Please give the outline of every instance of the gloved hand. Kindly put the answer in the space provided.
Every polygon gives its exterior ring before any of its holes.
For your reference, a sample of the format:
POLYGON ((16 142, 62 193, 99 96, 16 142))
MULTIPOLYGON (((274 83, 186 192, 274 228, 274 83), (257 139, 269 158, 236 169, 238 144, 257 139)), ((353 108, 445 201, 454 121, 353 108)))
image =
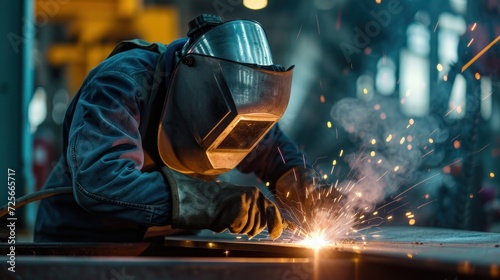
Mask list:
POLYGON ((246 234, 251 237, 256 235, 268 227, 269 236, 274 239, 278 238, 283 230, 281 215, 275 204, 267 199, 257 187, 237 186, 222 182, 208 182, 190 177, 163 166, 162 171, 169 183, 172 195, 172 227, 182 229, 209 229, 218 232, 228 229, 232 233, 246 234))
POLYGON ((319 215, 324 216, 325 214, 332 215, 337 215, 341 208, 340 194, 333 186, 326 184, 314 170, 301 167, 296 167, 291 169, 281 176, 278 180, 275 187, 276 199, 282 210, 284 215, 290 215, 285 218, 294 220, 298 223, 305 229, 313 227, 319 215))

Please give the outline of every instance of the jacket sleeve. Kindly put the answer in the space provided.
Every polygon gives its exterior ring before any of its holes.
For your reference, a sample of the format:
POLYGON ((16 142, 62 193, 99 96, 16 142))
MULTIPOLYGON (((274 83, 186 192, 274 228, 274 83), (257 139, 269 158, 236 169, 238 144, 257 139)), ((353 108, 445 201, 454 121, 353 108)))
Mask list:
POLYGON ((259 178, 265 182, 270 182, 270 187, 274 186, 277 180, 287 171, 294 167, 301 166, 310 167, 306 162, 304 154, 298 149, 297 145, 290 140, 281 130, 278 125, 275 125, 254 149, 237 167, 241 172, 248 173, 254 172, 259 178))
POLYGON ((141 171, 144 161, 141 138, 139 130, 141 101, 141 78, 144 82, 145 77, 116 70, 106 70, 96 74, 83 88, 75 110, 69 133, 69 139, 66 157, 71 172, 75 198, 78 204, 87 211, 96 214, 129 220, 145 226, 163 225, 170 224, 171 218, 171 206, 170 189, 165 179, 160 172, 154 172, 146 173, 141 171))

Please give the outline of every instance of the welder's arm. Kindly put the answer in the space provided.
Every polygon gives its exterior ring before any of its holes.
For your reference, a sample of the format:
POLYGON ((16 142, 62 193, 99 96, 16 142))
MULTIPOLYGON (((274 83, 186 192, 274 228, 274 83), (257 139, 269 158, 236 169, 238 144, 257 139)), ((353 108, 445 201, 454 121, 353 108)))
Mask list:
POLYGON ((308 168, 309 166, 305 161, 303 153, 298 149, 296 144, 291 141, 281 130, 278 125, 275 125, 266 135, 252 151, 237 167, 241 171, 245 173, 254 173, 265 182, 269 182, 272 191, 277 180, 285 173, 294 167, 301 166, 308 168))
MULTIPOLYGON (((278 125, 275 125, 259 143, 249 155, 238 165, 238 169, 245 173, 253 172, 262 180, 269 183, 270 190, 275 193, 276 200, 281 209, 283 215, 288 219, 299 220, 299 214, 305 208, 307 188, 306 185, 310 182, 304 178, 299 182, 295 180, 293 169, 297 170, 298 175, 303 174, 298 170, 310 170, 310 166, 305 162, 305 158, 303 154, 291 140, 283 133, 278 125), (280 188, 276 188, 277 182, 281 178, 280 188)), ((304 214, 300 214, 300 222, 304 214)), ((306 176, 307 178, 311 177, 312 183, 312 176, 306 176)))
POLYGON ((138 128, 140 122, 141 90, 145 82, 142 74, 136 78, 125 73, 114 70, 98 74, 82 89, 80 98, 75 110, 72 123, 69 128, 68 147, 66 157, 71 171, 75 198, 79 205, 89 212, 98 214, 104 217, 108 216, 131 221, 143 226, 169 225, 171 221, 171 204, 170 191, 166 180, 160 172, 145 173, 141 171, 144 160, 140 133, 138 128))
POLYGON ((233 233, 247 234, 252 237, 261 232, 267 226, 269 236, 274 239, 280 236, 283 229, 281 216, 276 205, 267 199, 257 187, 238 186, 222 182, 208 182, 190 177, 165 167, 162 170, 169 183, 172 196, 172 227, 182 229, 209 229, 218 232, 228 229, 233 233))

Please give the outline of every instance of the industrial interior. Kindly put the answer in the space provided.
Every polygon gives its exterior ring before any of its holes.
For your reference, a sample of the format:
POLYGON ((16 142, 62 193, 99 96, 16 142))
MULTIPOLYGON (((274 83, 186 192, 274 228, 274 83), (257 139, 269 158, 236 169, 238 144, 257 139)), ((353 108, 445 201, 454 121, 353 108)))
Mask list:
MULTIPOLYGON (((61 156, 63 144, 63 121, 67 108, 91 70, 108 57, 118 43, 131 38, 168 44, 187 35, 190 21, 202 14, 213 14, 224 20, 251 19, 260 23, 267 35, 274 62, 287 68, 294 65, 289 104, 278 124, 330 188, 341 190, 346 201, 356 201, 348 205, 349 219, 330 217, 315 222, 317 231, 306 231, 290 226, 274 241, 264 231, 251 239, 246 234, 216 233, 208 229, 169 234, 150 242, 124 243, 35 242, 33 235, 39 200, 15 209, 15 213, 1 218, 0 279, 374 279, 500 279, 500 97, 500 0, 292 0, 7 0, 0 12, 1 49, 0 88, 2 135, 2 167, 5 185, 0 192, 0 204, 40 191, 61 156)), ((259 187, 268 197, 272 196, 265 181, 233 169, 220 175, 217 180, 259 187)))

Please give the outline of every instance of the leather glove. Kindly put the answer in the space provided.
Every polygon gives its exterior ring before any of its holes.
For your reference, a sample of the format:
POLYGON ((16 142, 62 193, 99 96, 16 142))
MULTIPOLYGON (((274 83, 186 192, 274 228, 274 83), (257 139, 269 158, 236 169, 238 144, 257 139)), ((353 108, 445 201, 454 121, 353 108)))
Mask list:
POLYGON ((341 208, 340 198, 340 194, 333 186, 326 184, 314 170, 301 167, 296 167, 291 169, 281 176, 276 183, 275 190, 277 197, 277 201, 282 209, 284 215, 290 215, 286 219, 291 219, 301 224, 304 229, 315 227, 314 223, 324 219, 324 215, 338 215, 341 208), (321 215, 321 219, 317 218, 321 215))
POLYGON ((217 232, 221 232, 228 228, 231 233, 246 234, 252 237, 263 231, 266 226, 270 237, 274 239, 278 238, 283 230, 281 215, 276 205, 265 197, 263 193, 256 187, 244 186, 238 186, 222 182, 208 182, 190 177, 163 166, 162 171, 169 182, 172 196, 172 227, 182 229, 209 229, 217 232))

